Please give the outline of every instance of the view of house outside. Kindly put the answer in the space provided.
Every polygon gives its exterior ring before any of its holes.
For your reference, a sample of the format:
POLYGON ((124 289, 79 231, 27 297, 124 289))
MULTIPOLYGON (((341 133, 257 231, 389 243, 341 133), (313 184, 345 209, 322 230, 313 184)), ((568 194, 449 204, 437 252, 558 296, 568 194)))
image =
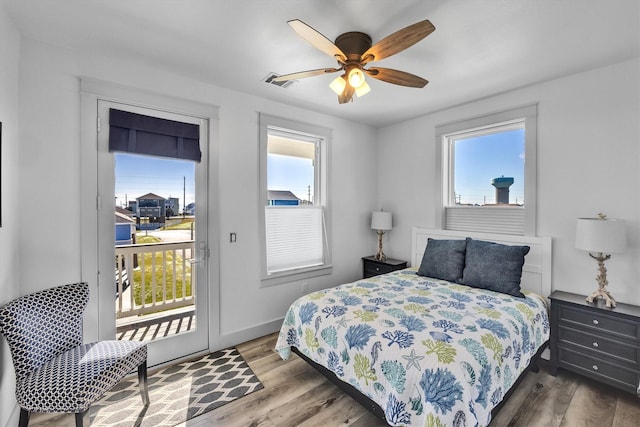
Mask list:
MULTIPOLYGON (((115 219, 116 239, 115 243, 116 259, 116 318, 123 320, 140 321, 140 316, 151 315, 161 312, 171 315, 175 311, 193 310, 195 301, 191 259, 193 251, 195 216, 195 165, 192 161, 118 153, 115 156, 115 219)), ((140 339, 140 337, 123 332, 121 339, 140 339)), ((191 323, 194 328, 195 317, 191 323)))
POLYGON ((128 210, 138 198, 150 194, 156 195, 166 200, 165 207, 170 207, 172 215, 193 214, 193 209, 195 205, 195 165, 192 161, 154 157, 133 154, 115 153, 115 205, 128 210))

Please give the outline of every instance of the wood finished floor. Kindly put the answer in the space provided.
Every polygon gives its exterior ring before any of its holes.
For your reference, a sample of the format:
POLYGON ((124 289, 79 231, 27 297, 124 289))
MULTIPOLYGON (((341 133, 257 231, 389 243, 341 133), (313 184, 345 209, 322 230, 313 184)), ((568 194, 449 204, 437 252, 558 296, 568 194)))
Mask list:
MULTIPOLYGON (((240 352, 264 385, 263 389, 181 424, 182 427, 236 426, 259 427, 313 426, 322 427, 340 426, 373 427, 387 426, 294 354, 285 362, 273 351, 278 334, 272 334, 237 346, 240 352)), ((549 374, 545 361, 541 361, 540 373, 529 373, 490 425, 490 427, 514 426, 533 427, 578 426, 611 427, 640 427, 640 398, 563 370, 555 378, 549 374)), ((30 426, 72 426, 73 418, 65 416, 52 423, 52 418, 38 420, 39 414, 34 414, 30 426)))

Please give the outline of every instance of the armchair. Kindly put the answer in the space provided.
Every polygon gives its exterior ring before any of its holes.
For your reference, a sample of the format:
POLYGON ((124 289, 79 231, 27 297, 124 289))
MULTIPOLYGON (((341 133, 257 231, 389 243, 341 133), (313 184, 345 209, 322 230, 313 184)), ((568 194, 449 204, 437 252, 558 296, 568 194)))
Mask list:
POLYGON ((30 294, 16 299, 0 307, 0 332, 8 342, 15 370, 17 403, 21 407, 19 426, 27 427, 31 412, 56 412, 75 413, 76 427, 89 425, 89 407, 128 374, 137 368, 143 403, 146 407, 149 403, 147 380, 147 348, 145 343, 125 341, 103 341, 87 344, 82 344, 82 316, 89 299, 89 291, 87 283, 77 283, 57 287, 30 294))

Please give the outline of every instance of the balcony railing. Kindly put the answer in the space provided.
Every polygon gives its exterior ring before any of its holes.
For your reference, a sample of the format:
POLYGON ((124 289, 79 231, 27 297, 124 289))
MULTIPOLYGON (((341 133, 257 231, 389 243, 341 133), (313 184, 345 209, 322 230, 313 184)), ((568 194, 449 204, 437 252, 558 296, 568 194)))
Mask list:
POLYGON ((116 246, 115 250, 116 264, 115 278, 117 295, 116 304, 116 317, 121 318, 161 312, 162 311, 194 305, 195 299, 195 271, 192 267, 191 258, 194 251, 194 240, 180 242, 137 244, 116 246))

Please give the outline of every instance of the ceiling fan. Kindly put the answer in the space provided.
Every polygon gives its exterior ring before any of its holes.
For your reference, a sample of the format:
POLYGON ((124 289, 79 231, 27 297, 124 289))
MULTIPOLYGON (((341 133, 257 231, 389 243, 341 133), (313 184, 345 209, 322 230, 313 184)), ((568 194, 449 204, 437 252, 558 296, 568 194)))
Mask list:
POLYGON ((343 71, 344 73, 331 82, 330 87, 338 96, 338 100, 340 104, 346 103, 352 100, 354 93, 359 97, 364 95, 371 90, 365 79, 365 74, 382 81, 402 86, 422 88, 429 82, 418 76, 406 72, 388 68, 374 67, 364 68, 368 63, 380 60, 395 54, 413 45, 433 32, 435 28, 429 20, 423 20, 393 33, 372 45, 372 40, 370 36, 361 32, 347 32, 338 36, 334 43, 312 27, 297 19, 287 21, 294 31, 313 46, 336 59, 338 63, 338 68, 324 68, 293 73, 276 77, 273 81, 280 82, 343 71))

